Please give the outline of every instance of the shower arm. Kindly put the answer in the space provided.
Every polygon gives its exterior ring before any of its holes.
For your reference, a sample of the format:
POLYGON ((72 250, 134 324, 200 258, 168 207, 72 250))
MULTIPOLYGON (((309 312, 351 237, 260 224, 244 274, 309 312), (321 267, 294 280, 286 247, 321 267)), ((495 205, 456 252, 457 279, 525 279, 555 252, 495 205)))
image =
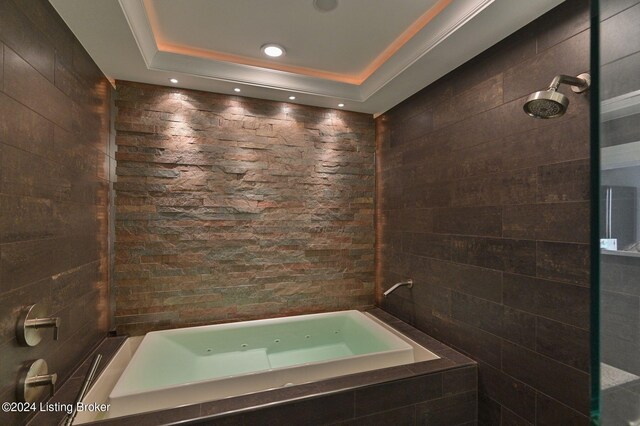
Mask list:
POLYGON ((577 93, 580 93, 588 89, 590 85, 590 81, 585 78, 580 77, 584 74, 577 77, 566 75, 559 75, 555 76, 550 85, 549 90, 556 91, 560 84, 566 84, 572 86, 572 90, 577 93))

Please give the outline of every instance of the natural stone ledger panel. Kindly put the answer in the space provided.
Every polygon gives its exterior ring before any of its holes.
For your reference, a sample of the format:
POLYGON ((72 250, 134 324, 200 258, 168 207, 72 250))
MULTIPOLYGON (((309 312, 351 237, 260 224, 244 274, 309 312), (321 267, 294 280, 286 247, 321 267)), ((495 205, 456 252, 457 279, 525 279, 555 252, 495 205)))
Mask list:
POLYGON ((155 329, 372 306, 373 302, 373 267, 374 125, 370 115, 119 81, 117 107, 116 258, 115 262, 116 322, 118 331, 136 334, 155 329))

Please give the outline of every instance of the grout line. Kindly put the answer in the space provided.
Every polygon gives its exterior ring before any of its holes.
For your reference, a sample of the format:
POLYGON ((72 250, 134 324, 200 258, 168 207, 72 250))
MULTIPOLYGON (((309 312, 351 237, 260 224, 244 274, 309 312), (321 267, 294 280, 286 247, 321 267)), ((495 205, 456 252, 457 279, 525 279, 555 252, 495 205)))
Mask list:
MULTIPOLYGON (((590 417, 589 416, 588 414, 585 414, 566 404, 556 398, 549 395, 537 389, 535 389, 537 393, 543 395, 548 398, 561 405, 577 414, 586 418, 590 417)), ((537 405, 536 407, 536 414, 537 412, 537 405)))
MULTIPOLYGON (((431 181, 411 185, 407 185, 407 188, 430 186, 436 186, 443 183, 454 183, 464 181, 476 181, 482 178, 500 177, 506 175, 531 170, 537 170, 541 167, 556 166, 568 163, 583 162, 581 161, 588 162, 589 157, 579 157, 577 158, 567 159, 559 161, 534 165, 530 165, 517 168, 511 168, 491 173, 487 173, 467 176, 468 177, 438 177, 431 181)), ((397 165, 399 166, 382 171, 382 174, 396 172, 407 167, 406 165, 397 165)), ((456 151, 465 151, 484 144, 482 143, 477 145, 472 146, 456 151)), ((506 138, 499 138, 487 142, 492 142, 504 140, 506 138)), ((520 133, 516 133, 506 136, 510 137, 518 135, 520 133)))
MULTIPOLYGON (((591 376, 590 372, 582 370, 570 365, 555 359, 547 355, 543 354, 514 342, 504 338, 500 338, 503 340, 512 345, 517 346, 522 350, 532 353, 536 355, 544 358, 549 361, 559 364, 576 372, 589 377, 591 376)), ((496 336, 499 337, 501 336, 496 336)))

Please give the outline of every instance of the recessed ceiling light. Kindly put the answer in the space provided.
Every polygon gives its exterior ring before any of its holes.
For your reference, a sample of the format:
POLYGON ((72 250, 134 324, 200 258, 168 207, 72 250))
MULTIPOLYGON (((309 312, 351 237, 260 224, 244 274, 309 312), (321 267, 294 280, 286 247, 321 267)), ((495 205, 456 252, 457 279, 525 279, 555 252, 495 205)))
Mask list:
POLYGON ((313 5, 315 9, 321 12, 328 12, 334 10, 338 5, 338 0, 314 0, 313 5))
POLYGON ((284 55, 285 53, 285 49, 281 46, 276 44, 270 43, 262 46, 261 49, 264 54, 270 57, 279 57, 284 55))
POLYGON ((294 100, 297 98, 294 96, 289 96, 288 99, 290 100, 294 100))
POLYGON ((338 107, 344 107, 344 103, 340 103, 339 102, 338 107))
POLYGON ((233 90, 236 92, 241 92, 241 89, 239 88, 234 88, 233 90))
POLYGON ((175 78, 170 78, 169 81, 174 84, 178 83, 178 80, 175 78))

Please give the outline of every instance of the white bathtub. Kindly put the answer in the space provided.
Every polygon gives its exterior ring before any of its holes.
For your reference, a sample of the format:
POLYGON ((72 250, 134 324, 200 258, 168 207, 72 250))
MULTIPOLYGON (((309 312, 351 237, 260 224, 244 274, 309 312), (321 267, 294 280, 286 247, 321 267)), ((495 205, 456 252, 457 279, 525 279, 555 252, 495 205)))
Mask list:
POLYGON ((332 313, 317 314, 152 332, 142 338, 130 338, 111 361, 84 401, 111 404, 109 411, 99 417, 85 412, 78 414, 75 425, 101 418, 109 418, 214 400, 371 370, 439 358, 368 314, 357 311, 345 311, 332 313))

